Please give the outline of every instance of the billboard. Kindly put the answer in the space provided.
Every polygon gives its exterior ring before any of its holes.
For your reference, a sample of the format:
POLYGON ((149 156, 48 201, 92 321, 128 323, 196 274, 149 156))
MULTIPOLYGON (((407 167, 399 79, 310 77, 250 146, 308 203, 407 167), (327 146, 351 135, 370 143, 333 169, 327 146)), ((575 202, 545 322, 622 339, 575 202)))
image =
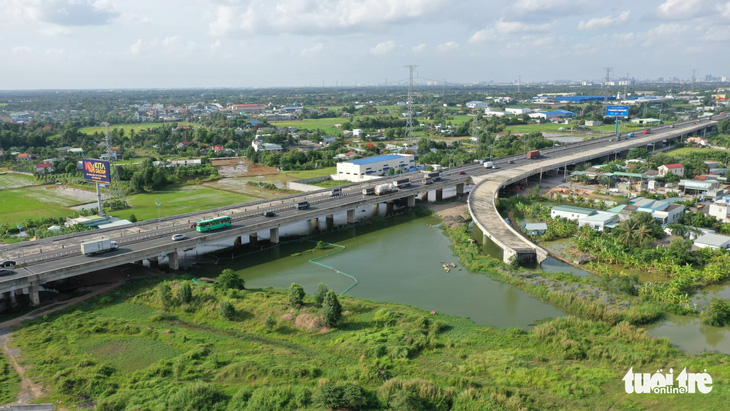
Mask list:
POLYGON ((84 179, 87 181, 101 183, 111 183, 111 175, 110 164, 108 161, 92 159, 83 159, 83 169, 84 179))
POLYGON ((629 107, 627 106, 607 106, 606 111, 606 117, 628 117, 629 113, 629 107))

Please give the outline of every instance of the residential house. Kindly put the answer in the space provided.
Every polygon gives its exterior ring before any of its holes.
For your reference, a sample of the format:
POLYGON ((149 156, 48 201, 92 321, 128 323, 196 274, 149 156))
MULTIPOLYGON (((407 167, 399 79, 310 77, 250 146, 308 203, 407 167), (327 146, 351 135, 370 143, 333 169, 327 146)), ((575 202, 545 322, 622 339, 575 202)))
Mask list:
POLYGON ((581 218, 596 214, 596 210, 587 208, 571 206, 563 205, 555 206, 551 209, 551 218, 565 218, 571 220, 578 220, 581 218))
POLYGON ((47 174, 53 172, 52 164, 51 164, 47 162, 43 162, 45 163, 37 164, 36 167, 36 173, 43 174, 47 174))
POLYGON ((716 218, 720 221, 724 223, 730 222, 730 210, 728 202, 722 201, 718 201, 710 204, 708 214, 716 218))
POLYGON ((705 248, 722 249, 726 250, 730 249, 730 236, 721 235, 717 234, 705 234, 694 240, 694 246, 698 248, 705 248))
POLYGON ((535 236, 540 236, 545 234, 547 230, 547 223, 524 223, 524 230, 527 234, 535 236))
POLYGON ((28 161, 34 160, 36 157, 35 155, 28 153, 21 153, 17 155, 17 159, 19 160, 28 161))
POLYGON ((479 108, 488 108, 489 104, 485 102, 481 101, 470 101, 465 104, 465 106, 472 109, 479 108))
POLYGON ((579 227, 586 226, 598 231, 610 231, 618 225, 619 221, 618 214, 605 211, 595 211, 593 214, 581 217, 578 220, 579 227))
POLYGON ((689 144, 695 144, 701 146, 707 146, 708 142, 707 140, 700 137, 690 137, 686 139, 685 138, 685 142, 689 144))
POLYGON ((684 166, 679 163, 673 163, 675 164, 670 164, 659 166, 657 170, 660 177, 662 177, 670 173, 671 173, 680 177, 684 177, 684 166))
POLYGON ((533 111, 529 108, 519 107, 509 107, 505 108, 505 112, 512 115, 517 115, 528 114, 532 112, 533 111))

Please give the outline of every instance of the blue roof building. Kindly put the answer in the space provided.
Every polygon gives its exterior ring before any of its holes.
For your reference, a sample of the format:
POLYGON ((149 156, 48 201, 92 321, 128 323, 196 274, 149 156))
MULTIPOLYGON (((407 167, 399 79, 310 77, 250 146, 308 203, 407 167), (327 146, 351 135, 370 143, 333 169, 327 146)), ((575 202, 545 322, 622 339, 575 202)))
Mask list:
POLYGON ((337 176, 342 179, 353 181, 363 181, 365 176, 378 176, 388 174, 392 168, 401 172, 410 170, 415 168, 415 156, 407 154, 389 154, 341 162, 337 164, 337 176))

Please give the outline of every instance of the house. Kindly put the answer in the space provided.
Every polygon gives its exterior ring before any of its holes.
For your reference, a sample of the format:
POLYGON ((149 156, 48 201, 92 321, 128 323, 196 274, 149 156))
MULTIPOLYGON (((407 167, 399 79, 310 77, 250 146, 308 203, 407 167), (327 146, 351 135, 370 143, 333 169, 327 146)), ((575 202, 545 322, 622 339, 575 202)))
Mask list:
POLYGON ((43 162, 45 163, 37 164, 36 167, 36 173, 43 174, 45 174, 53 172, 52 164, 51 164, 47 162, 43 162))
POLYGON ((686 139, 685 138, 685 142, 689 144, 694 144, 702 146, 707 146, 708 142, 707 140, 699 137, 690 137, 686 139))
POLYGON ((269 153, 280 153, 284 151, 281 145, 270 143, 264 143, 259 140, 255 140, 251 143, 255 151, 258 152, 262 150, 269 153))
POLYGON ((504 111, 499 111, 493 110, 487 107, 484 111, 484 115, 487 117, 501 117, 510 113, 508 113, 504 111))
POLYGON ((339 154, 338 153, 337 158, 345 160, 350 160, 356 157, 357 155, 358 154, 354 151, 350 151, 348 152, 343 154, 339 154))
POLYGON ((217 145, 212 147, 213 152, 217 153, 221 153, 225 152, 225 148, 223 146, 217 145))
POLYGON ((581 218, 596 214, 596 210, 587 208, 571 206, 563 205, 555 206, 551 209, 551 218, 565 218, 571 220, 578 220, 581 218))
POLYGON ((67 151, 73 154, 79 155, 83 155, 84 153, 83 149, 81 148, 71 148, 67 151))
POLYGON ((657 170, 660 177, 662 177, 670 173, 671 173, 680 177, 684 177, 684 166, 679 163, 673 163, 675 164, 670 164, 659 166, 657 170))
POLYGON ((603 122, 599 120, 586 120, 585 122, 585 126, 591 127, 592 126, 599 126, 603 125, 603 122))
POLYGON ((586 226, 598 231, 609 231, 617 226, 619 222, 618 214, 605 211, 595 211, 593 214, 581 217, 578 220, 579 227, 586 226))
POLYGON ((730 236, 721 235, 717 234, 705 234, 694 240, 694 246, 698 248, 705 248, 722 249, 726 250, 730 249, 730 236))
POLYGON ((716 218, 720 221, 724 223, 730 222, 730 210, 728 202, 722 201, 712 203, 709 207, 708 214, 716 218))
POLYGON ((465 104, 465 106, 472 109, 479 108, 488 108, 489 104, 485 102, 481 101, 470 101, 465 104))
POLYGON ((533 111, 529 108, 519 107, 509 107, 505 108, 505 112, 512 115, 517 115, 528 114, 532 112, 533 111))
POLYGON ((32 154, 26 153, 21 153, 17 155, 17 159, 20 160, 26 161, 30 161, 36 158, 36 156, 32 154))
POLYGON ((524 231, 528 234, 534 236, 540 236, 545 234, 547 230, 547 223, 524 223, 524 231))
POLYGON ((193 143, 191 142, 183 141, 185 142, 181 142, 176 145, 176 148, 181 149, 188 147, 188 146, 193 143))

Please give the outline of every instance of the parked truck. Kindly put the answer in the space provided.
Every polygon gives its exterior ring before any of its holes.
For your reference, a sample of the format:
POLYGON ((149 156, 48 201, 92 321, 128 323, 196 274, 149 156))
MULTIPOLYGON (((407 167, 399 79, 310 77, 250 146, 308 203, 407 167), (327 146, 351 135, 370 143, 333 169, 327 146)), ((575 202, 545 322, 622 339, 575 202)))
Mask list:
POLYGON ((87 255, 91 255, 105 252, 117 249, 119 244, 115 241, 108 239, 98 239, 100 240, 95 240, 84 242, 80 244, 82 254, 87 255))
POLYGON ((526 154, 526 158, 531 159, 536 159, 541 157, 541 153, 540 150, 531 150, 533 151, 528 151, 526 154))
POLYGON ((394 182, 393 185, 396 189, 398 189, 410 186, 411 184, 411 180, 408 178, 404 179, 399 179, 394 182))
POLYGON ((382 195, 390 193, 394 191, 395 191, 395 187, 391 184, 387 183, 389 184, 384 184, 378 185, 374 187, 374 194, 380 196, 378 195, 382 195))
POLYGON ((364 195, 371 195, 375 192, 373 187, 363 188, 362 193, 364 195))

